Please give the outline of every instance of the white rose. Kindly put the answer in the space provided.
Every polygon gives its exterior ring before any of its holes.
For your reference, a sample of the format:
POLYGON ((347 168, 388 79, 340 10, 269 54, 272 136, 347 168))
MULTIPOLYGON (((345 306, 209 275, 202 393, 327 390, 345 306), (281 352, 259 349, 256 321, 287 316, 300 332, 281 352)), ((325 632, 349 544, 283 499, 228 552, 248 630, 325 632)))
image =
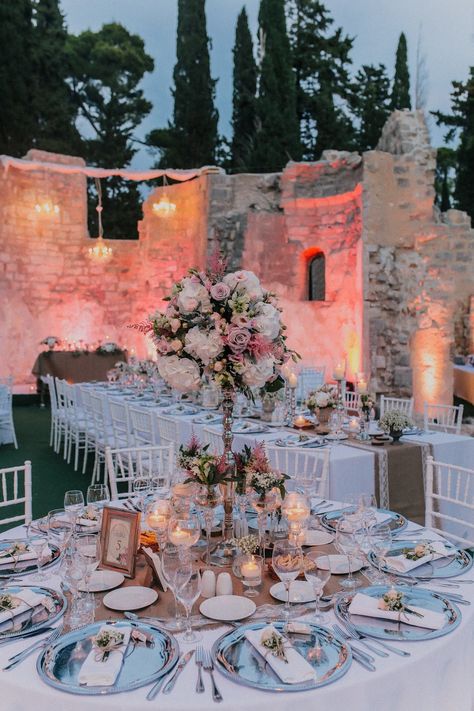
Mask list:
POLYGON ((319 392, 317 393, 316 394, 316 400, 317 406, 323 408, 328 406, 330 398, 329 394, 324 392, 319 392))
POLYGON ((235 289, 239 292, 246 292, 253 300, 261 299, 264 293, 257 276, 253 272, 245 270, 241 270, 224 276, 223 282, 227 284, 231 290, 235 289))
POLYGON ((258 315, 253 320, 254 327, 264 336, 273 342, 279 335, 281 326, 280 319, 280 313, 275 307, 268 303, 262 303, 258 308, 258 315))
POLYGON ((244 383, 250 387, 263 387, 271 378, 274 374, 275 359, 272 357, 265 357, 254 363, 247 361, 243 369, 243 375, 242 375, 244 383))
POLYGON ((210 361, 216 358, 223 351, 223 341, 216 329, 212 329, 208 332, 202 330, 197 326, 195 326, 186 333, 184 350, 192 356, 201 360, 204 365, 208 365, 210 361))
POLYGON ((157 364, 160 375, 171 387, 181 392, 187 392, 197 390, 200 385, 200 373, 198 365, 190 359, 173 355, 171 356, 163 356, 158 359, 157 364))
POLYGON ((206 312, 211 310, 211 306, 208 291, 200 282, 195 281, 189 277, 182 279, 183 289, 178 293, 177 300, 178 307, 181 313, 190 313, 198 309, 206 312))

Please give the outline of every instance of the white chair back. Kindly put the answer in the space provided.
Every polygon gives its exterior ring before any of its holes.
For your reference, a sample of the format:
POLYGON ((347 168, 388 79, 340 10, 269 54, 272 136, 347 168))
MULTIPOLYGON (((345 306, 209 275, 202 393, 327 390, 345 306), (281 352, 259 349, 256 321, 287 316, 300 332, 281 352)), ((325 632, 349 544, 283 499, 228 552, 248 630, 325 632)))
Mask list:
POLYGON ((153 416, 151 412, 141 409, 129 406, 129 413, 132 429, 134 439, 137 446, 154 446, 158 444, 153 425, 153 416))
POLYGON ((388 411, 398 411, 411 418, 413 414, 414 398, 407 399, 391 397, 387 397, 381 394, 380 403, 380 418, 388 411))
POLYGON ((344 394, 344 406, 346 413, 351 412, 359 412, 361 404, 360 396, 358 393, 345 390, 347 391, 344 394))
POLYGON ((222 433, 216 432, 211 429, 207 428, 203 428, 202 432, 203 434, 203 439, 204 443, 209 445, 208 451, 212 454, 217 455, 222 455, 224 451, 224 445, 222 435, 222 433))
POLYGON ((0 525, 10 525, 15 523, 24 522, 26 526, 32 521, 32 486, 31 461, 27 460, 22 466, 0 469, 0 481, 1 485, 0 498, 0 525), (21 513, 16 513, 20 505, 24 508, 21 513), (8 516, 9 508, 13 512, 8 516))
POLYGON ((94 428, 94 438, 104 446, 113 445, 113 438, 111 435, 111 431, 108 426, 108 421, 105 404, 102 396, 96 392, 92 391, 89 394, 90 407, 93 418, 94 428))
POLYGON ((12 442, 17 450, 18 448, 13 416, 12 397, 13 397, 12 388, 13 382, 13 378, 9 377, 0 379, 0 427, 3 431, 0 440, 6 443, 12 442))
POLYGON ((323 385, 324 383, 325 367, 305 366, 302 365, 299 369, 296 395, 297 401, 302 401, 306 399, 310 391, 314 390, 323 385))
POLYGON ((438 404, 431 404, 424 402, 424 430, 435 430, 449 433, 460 434, 464 407, 462 404, 457 406, 438 404))
POLYGON ((426 465, 425 488, 425 526, 445 536, 466 547, 474 547, 474 470, 437 461, 432 456, 428 456, 426 465))
POLYGON ((178 425, 174 419, 162 416, 157 416, 157 422, 160 441, 160 444, 173 444, 176 450, 178 444, 178 425))
POLYGON ((312 451, 303 448, 279 447, 265 443, 265 451, 270 464, 277 470, 290 476, 294 481, 295 485, 310 486, 315 495, 325 498, 329 496, 329 459, 330 449, 312 451))
POLYGON ((114 440, 117 446, 129 447, 136 446, 132 432, 132 428, 130 416, 127 403, 117 400, 112 399, 108 402, 114 440))
POLYGON ((47 384, 49 392, 51 408, 51 413, 53 418, 57 418, 58 408, 58 403, 56 390, 55 383, 53 376, 49 374, 42 376, 42 380, 47 384))
POLYGON ((168 491, 170 487, 175 464, 175 454, 174 445, 170 445, 151 446, 113 449, 107 447, 105 452, 106 470, 106 478, 109 484, 112 499, 119 499, 128 497, 133 491, 133 482, 136 477, 158 478, 158 486, 161 491, 168 491))

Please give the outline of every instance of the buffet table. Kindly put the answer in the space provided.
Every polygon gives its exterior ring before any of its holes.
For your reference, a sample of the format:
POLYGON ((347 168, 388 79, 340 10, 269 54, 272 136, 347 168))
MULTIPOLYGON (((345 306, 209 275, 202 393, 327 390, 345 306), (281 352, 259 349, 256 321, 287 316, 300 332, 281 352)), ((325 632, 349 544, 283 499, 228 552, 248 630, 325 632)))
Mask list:
MULTIPOLYGON (((408 657, 390 655, 384 658, 376 656, 376 672, 367 671, 353 661, 347 674, 333 683, 318 689, 296 693, 269 693, 234 684, 217 671, 213 672, 224 701, 219 705, 224 711, 261 710, 262 704, 271 703, 274 711, 289 711, 297 704, 299 709, 330 708, 336 711, 365 711, 372 709, 389 711, 470 711, 473 699, 472 672, 474 617, 474 607, 462 606, 462 624, 445 637, 422 642, 403 642, 400 646, 412 654, 408 657)), ((11 671, 1 672, 2 688, 2 711, 23 711, 32 702, 36 711, 48 711, 65 706, 71 711, 112 709, 116 711, 151 708, 153 704, 175 711, 207 711, 213 707, 209 676, 204 672, 205 694, 195 694, 197 669, 193 659, 186 667, 169 697, 158 695, 152 703, 144 700, 150 687, 145 687, 125 693, 106 696, 77 696, 63 693, 45 684, 36 673, 36 656, 32 655, 11 671)), ((157 614, 164 616, 169 614, 169 594, 160 593, 159 601, 154 605, 139 611, 140 615, 157 614)), ((231 627, 224 624, 210 629, 203 629, 201 643, 205 649, 210 649, 214 641, 231 627)), ((8 657, 26 647, 26 640, 11 643, 0 648, 0 665, 4 666, 8 657)), ((148 567, 137 567, 136 579, 127 581, 124 585, 144 584, 151 585, 148 567)), ((114 613, 100 605, 97 615, 99 620, 122 617, 122 613, 114 613)), ((462 585, 460 591, 466 599, 474 603, 474 585, 462 585)), ((267 580, 256 604, 269 601, 267 590, 271 581, 267 580)), ((24 536, 25 530, 19 527, 3 535, 8 538, 24 536)), ((328 614, 327 624, 336 622, 333 611, 328 614)), ((196 647, 180 643, 181 652, 196 647)), ((472 568, 463 578, 474 579, 472 568)), ((234 579, 236 595, 240 593, 239 583, 234 579)), ((201 597, 193 608, 195 613, 201 601, 201 597)), ((409 524, 409 530, 415 528, 414 524, 409 524)), ((183 635, 177 634, 178 643, 183 635)), ((328 586, 333 584, 332 577, 328 586)))

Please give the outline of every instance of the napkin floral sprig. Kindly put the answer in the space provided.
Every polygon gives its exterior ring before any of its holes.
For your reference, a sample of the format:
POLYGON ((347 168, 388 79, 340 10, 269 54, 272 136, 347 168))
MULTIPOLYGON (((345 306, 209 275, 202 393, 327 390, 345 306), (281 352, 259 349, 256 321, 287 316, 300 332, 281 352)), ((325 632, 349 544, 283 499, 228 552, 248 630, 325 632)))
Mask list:
POLYGON ((97 521, 98 519, 98 512, 92 507, 88 508, 90 507, 86 508, 82 514, 81 518, 83 518, 92 521, 97 521))
POLYGON ((412 548, 407 548, 403 549, 403 554, 407 559, 415 561, 419 559, 428 555, 432 555, 434 552, 433 548, 428 544, 419 544, 412 548))
POLYGON ((379 601, 378 608, 387 611, 398 612, 400 615, 408 613, 416 616, 422 618, 422 614, 406 606, 403 593, 392 588, 385 593, 379 601))
POLYGON ((28 552, 29 550, 27 544, 19 542, 15 542, 13 545, 4 550, 0 552, 0 557, 9 557, 7 556, 15 557, 16 555, 20 555, 28 552))
POLYGON ((96 661, 100 661, 105 662, 110 654, 110 652, 118 649, 123 644, 124 634, 118 631, 104 630, 94 637, 92 641, 94 647, 98 650, 95 657, 96 661))
POLYGON ((13 597, 12 595, 8 594, 2 594, 0 597, 0 612, 11 611, 16 608, 19 604, 18 600, 13 597))
POLYGON ((288 663, 284 646, 284 639, 271 625, 263 629, 260 642, 261 642, 262 646, 269 650, 270 653, 277 658, 282 660, 287 663, 288 663))

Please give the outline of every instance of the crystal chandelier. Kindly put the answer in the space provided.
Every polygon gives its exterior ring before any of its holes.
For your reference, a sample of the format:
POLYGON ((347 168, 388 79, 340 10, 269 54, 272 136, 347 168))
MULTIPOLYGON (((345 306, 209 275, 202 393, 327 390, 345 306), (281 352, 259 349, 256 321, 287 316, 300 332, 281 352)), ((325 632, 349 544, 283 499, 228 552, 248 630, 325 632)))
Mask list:
POLYGON ((102 194, 100 180, 96 178, 95 180, 98 198, 98 203, 96 209, 98 216, 98 237, 94 246, 89 248, 88 252, 90 257, 91 258, 98 261, 105 261, 111 258, 113 252, 112 248, 107 246, 103 238, 103 234, 102 213, 103 209, 102 202, 102 194))
MULTIPOLYGON (((152 205, 153 212, 160 217, 167 218, 174 214, 176 210, 176 204, 170 201, 165 191, 158 202, 154 202, 152 205)), ((167 184, 166 176, 163 176, 163 186, 166 186, 167 184)))

